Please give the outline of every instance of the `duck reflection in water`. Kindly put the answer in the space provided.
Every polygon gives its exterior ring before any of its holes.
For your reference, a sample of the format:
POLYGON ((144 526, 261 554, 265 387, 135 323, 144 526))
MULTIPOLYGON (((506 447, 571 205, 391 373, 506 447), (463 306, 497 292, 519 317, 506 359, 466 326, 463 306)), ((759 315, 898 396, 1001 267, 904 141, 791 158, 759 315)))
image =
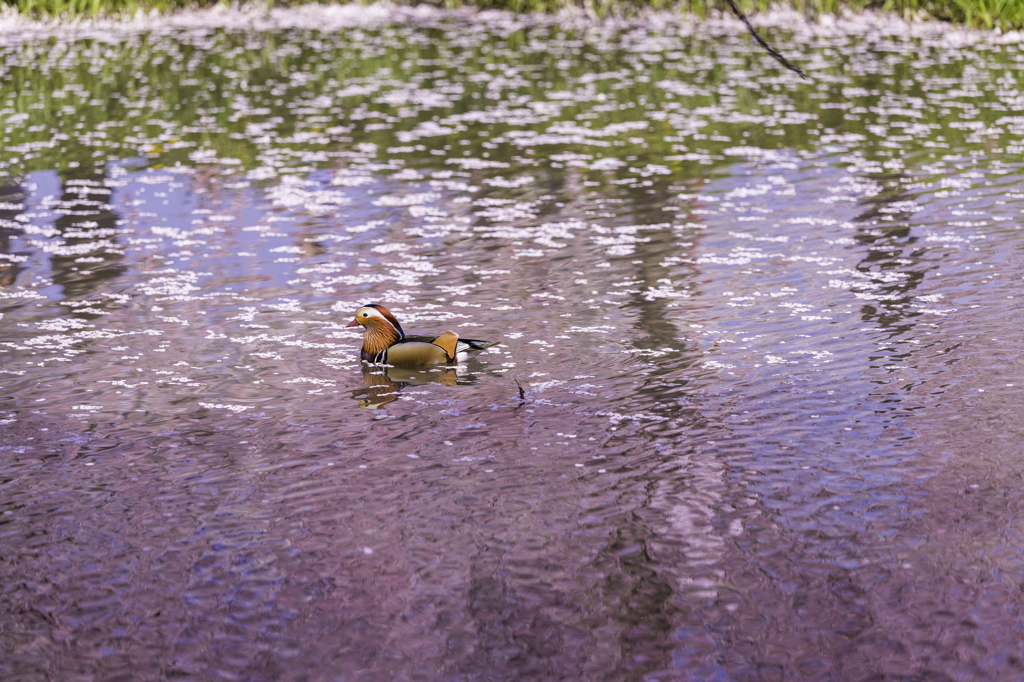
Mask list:
POLYGON ((365 388, 352 391, 352 396, 362 408, 375 409, 398 399, 398 392, 405 387, 433 383, 438 383, 448 386, 456 386, 460 379, 469 380, 469 376, 460 376, 456 366, 444 366, 422 369, 408 369, 377 365, 371 366, 364 365, 362 370, 365 388))

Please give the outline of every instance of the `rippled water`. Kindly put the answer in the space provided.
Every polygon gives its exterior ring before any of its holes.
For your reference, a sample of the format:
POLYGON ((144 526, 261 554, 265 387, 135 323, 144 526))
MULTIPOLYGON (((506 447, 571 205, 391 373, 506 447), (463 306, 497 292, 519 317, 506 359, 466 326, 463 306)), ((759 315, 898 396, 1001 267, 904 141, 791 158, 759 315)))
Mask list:
POLYGON ((1018 43, 872 21, 765 30, 814 80, 804 83, 757 50, 736 23, 682 24, 664 18, 602 26, 500 16, 366 10, 311 15, 320 24, 30 32, 2 35, 0 191, 0 669, 4 679, 485 680, 1002 680, 1024 677, 1022 353, 1024 50, 1018 43), (360 334, 344 327, 365 302, 388 304, 410 332, 451 330, 501 344, 443 372, 374 373, 359 367, 360 334))

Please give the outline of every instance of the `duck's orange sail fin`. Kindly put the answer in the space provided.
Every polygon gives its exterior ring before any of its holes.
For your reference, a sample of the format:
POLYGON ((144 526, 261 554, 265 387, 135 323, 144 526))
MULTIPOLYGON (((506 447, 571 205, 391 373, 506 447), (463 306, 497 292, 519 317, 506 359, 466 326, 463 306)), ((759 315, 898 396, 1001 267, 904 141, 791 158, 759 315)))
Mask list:
POLYGON ((433 340, 433 344, 442 348, 448 357, 449 362, 456 360, 457 347, 459 338, 457 334, 451 331, 447 331, 433 340))

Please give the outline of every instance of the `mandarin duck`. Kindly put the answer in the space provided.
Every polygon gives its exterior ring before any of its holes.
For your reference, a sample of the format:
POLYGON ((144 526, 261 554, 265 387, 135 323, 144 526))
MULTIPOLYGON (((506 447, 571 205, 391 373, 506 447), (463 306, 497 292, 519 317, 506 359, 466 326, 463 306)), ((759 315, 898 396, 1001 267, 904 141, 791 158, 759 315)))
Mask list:
POLYGON ((466 351, 486 349, 499 343, 459 338, 453 331, 447 331, 439 336, 407 336, 395 316, 381 304, 371 304, 358 309, 354 318, 346 327, 363 326, 365 331, 361 352, 361 360, 373 364, 385 364, 405 368, 423 367, 433 365, 450 365, 457 363, 457 354, 466 351))

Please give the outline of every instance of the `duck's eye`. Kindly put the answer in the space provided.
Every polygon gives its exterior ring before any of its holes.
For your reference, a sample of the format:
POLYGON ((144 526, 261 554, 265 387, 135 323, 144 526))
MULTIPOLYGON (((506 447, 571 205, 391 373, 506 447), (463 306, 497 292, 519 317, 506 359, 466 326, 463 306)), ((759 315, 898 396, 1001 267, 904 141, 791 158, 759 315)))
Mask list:
POLYGON ((362 317, 367 318, 369 317, 369 314, 365 312, 362 315, 362 317))

